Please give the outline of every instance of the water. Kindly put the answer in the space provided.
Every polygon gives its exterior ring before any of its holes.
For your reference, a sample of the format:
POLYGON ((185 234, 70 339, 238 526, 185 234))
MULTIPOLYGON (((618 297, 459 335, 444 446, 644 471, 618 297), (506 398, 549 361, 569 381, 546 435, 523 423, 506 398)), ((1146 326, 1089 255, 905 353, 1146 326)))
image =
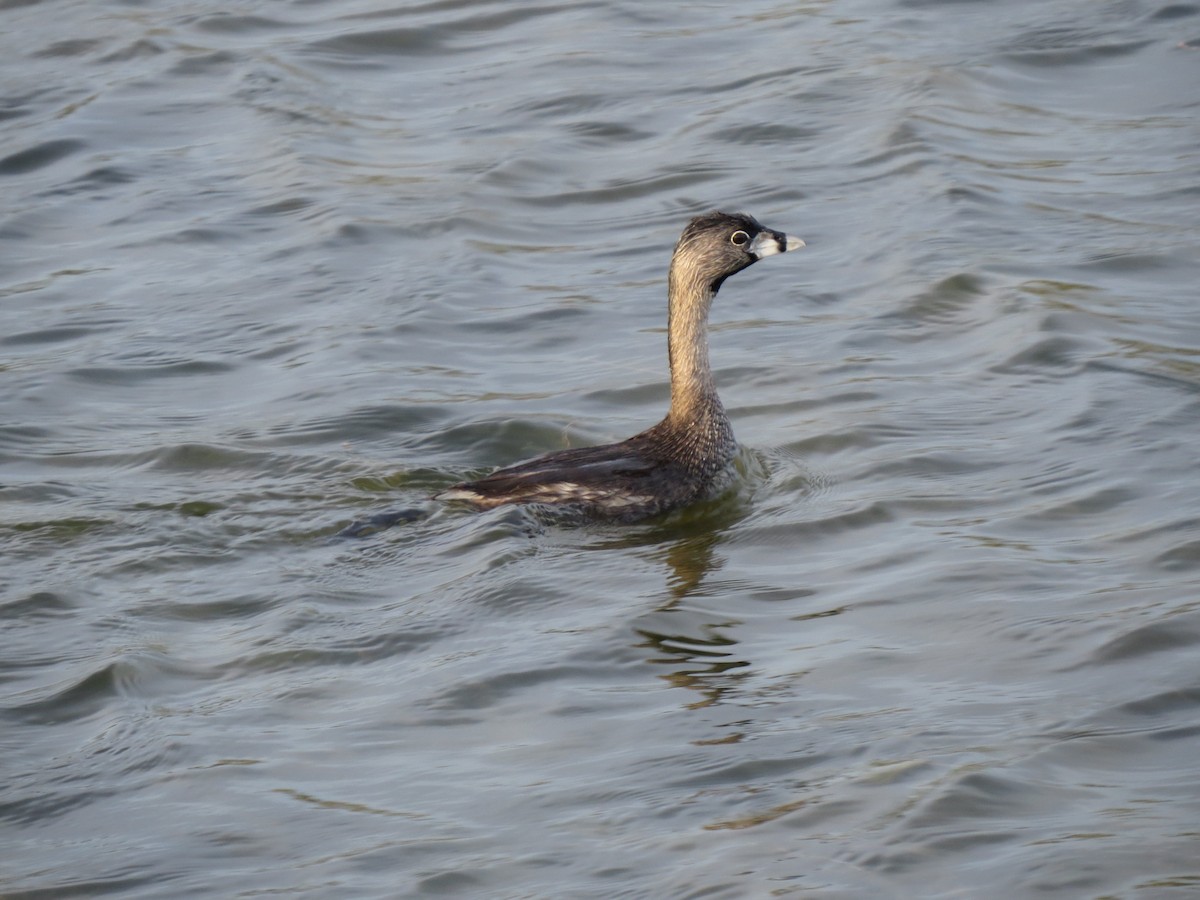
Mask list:
POLYGON ((215 3, 9 2, 0 9, 0 630, 1 889, 7 897, 416 896, 562 897, 1185 896, 1200 890, 1200 679, 1200 485, 1195 466, 1199 389, 1200 5, 1154 2, 861 0, 693 5, 325 2, 215 3), (637 527, 552 528, 519 510, 431 509, 430 518, 355 542, 331 539, 356 516, 411 506, 452 481, 549 449, 628 436, 665 410, 664 275, 671 246, 691 214, 738 207, 810 244, 731 279, 714 308, 713 362, 748 463, 741 490, 721 501, 637 527))

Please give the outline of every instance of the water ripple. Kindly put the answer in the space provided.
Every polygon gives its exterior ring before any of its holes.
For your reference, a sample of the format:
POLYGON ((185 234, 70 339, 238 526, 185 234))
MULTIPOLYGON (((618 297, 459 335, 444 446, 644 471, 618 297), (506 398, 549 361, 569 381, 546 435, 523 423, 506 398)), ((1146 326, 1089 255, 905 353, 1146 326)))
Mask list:
POLYGON ((1196 584, 1200 549, 1194 430, 1200 408, 1198 355, 1194 4, 971 3, 954 0, 702 6, 445 1, 389 8, 357 0, 219 9, 100 2, 48 17, 45 4, 8 3, 0 83, 0 298, 0 543, 6 850, 2 890, 14 894, 325 892, 330 883, 355 896, 761 896, 788 890, 834 896, 1078 893, 1105 895, 1194 886, 1196 584), (713 308, 712 360, 743 451, 730 495, 635 527, 566 523, 527 509, 471 512, 427 501, 437 487, 538 452, 623 437, 658 420, 668 402, 664 281, 671 248, 688 216, 713 207, 743 208, 810 245, 729 280, 713 308), (408 511, 395 526, 356 540, 332 539, 348 522, 387 510, 408 511))

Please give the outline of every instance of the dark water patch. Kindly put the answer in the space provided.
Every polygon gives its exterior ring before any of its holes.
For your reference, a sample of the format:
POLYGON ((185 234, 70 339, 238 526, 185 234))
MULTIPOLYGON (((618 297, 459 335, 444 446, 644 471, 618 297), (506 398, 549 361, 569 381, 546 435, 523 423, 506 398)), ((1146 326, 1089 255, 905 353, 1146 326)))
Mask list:
POLYGON ((987 0, 897 0, 899 6, 903 8, 920 9, 940 8, 945 7, 964 6, 974 4, 985 5, 987 0))
POLYGON ((25 424, 19 425, 7 425, 0 423, 0 449, 11 452, 26 453, 30 447, 35 447, 50 438, 57 430, 46 427, 25 424))
POLYGON ((270 455, 260 452, 254 452, 211 444, 188 443, 164 447, 139 454, 130 461, 131 466, 145 466, 155 469, 174 472, 231 471, 269 467, 270 455))
MULTIPOLYGON (((1154 718, 1171 717, 1180 713, 1188 715, 1200 710, 1200 686, 1194 686, 1189 688, 1177 689, 1138 699, 1122 705, 1119 711, 1124 714, 1136 717, 1154 718)), ((1192 636, 1196 636, 1194 628, 1192 636)))
POLYGON ((896 519, 896 513, 891 504, 880 501, 862 503, 851 509, 831 511, 822 514, 818 512, 807 521, 770 526, 762 531, 760 537, 765 540, 773 533, 780 537, 784 532, 788 535, 787 540, 794 543, 828 538, 841 534, 862 532, 870 528, 888 524, 896 519))
POLYGON ((525 458, 555 449, 563 449, 575 446, 586 446, 592 442, 587 435, 580 435, 570 428, 521 419, 512 419, 496 422, 470 423, 444 428, 421 438, 415 446, 428 451, 450 452, 457 457, 494 461, 491 465, 499 465, 501 461, 525 458))
POLYGON ((269 612, 278 606, 278 598, 244 594, 234 597, 211 600, 199 599, 193 601, 179 598, 169 601, 154 601, 139 613, 147 618, 204 623, 235 621, 241 619, 251 619, 269 612))
MULTIPOLYGON (((849 406, 878 404, 882 398, 879 392, 853 388, 847 385, 833 392, 814 397, 796 397, 780 402, 759 406, 743 404, 736 409, 741 417, 763 416, 778 421, 789 419, 801 413, 810 413, 828 406, 849 406)), ((759 374, 756 380, 765 386, 781 384, 787 386, 796 382, 796 375, 769 371, 759 374)), ((755 374, 750 370, 746 370, 746 377, 755 374)))
MULTIPOLYGON (((988 294, 986 283, 980 276, 969 273, 959 273, 942 280, 928 290, 909 301, 893 315, 910 322, 915 326, 930 322, 943 325, 962 320, 966 311, 978 303, 980 298, 988 294)), ((969 321, 976 322, 976 317, 972 316, 969 321)))
POLYGON ((492 675, 485 679, 467 681, 456 685, 427 700, 428 707, 435 710, 476 711, 505 705, 511 696, 545 684, 564 683, 577 683, 578 679, 591 680, 593 674, 587 667, 551 666, 492 675))
MULTIPOLYGON (((112 791, 85 790, 42 792, 35 796, 29 796, 18 787, 4 801, 0 801, 0 820, 15 826, 25 825, 30 827, 49 822, 100 801, 112 795, 112 791)), ((26 897, 33 896, 50 898, 73 895, 69 892, 63 893, 55 888, 46 891, 22 892, 14 895, 26 897)), ((90 893, 82 892, 73 896, 95 896, 90 893)), ((38 872, 39 877, 46 874, 38 872)))
POLYGON ((44 142, 34 147, 0 158, 0 175, 22 175, 51 165, 66 157, 82 151, 87 145, 84 141, 69 139, 58 139, 44 142))
POLYGON ((1011 842, 1016 836, 1014 829, 1017 822, 1035 809, 1045 812, 1065 802, 1072 792, 1032 783, 1010 774, 965 771, 962 775, 949 778, 945 785, 931 801, 922 805, 920 810, 910 821, 910 828, 931 829, 931 840, 938 846, 963 846, 962 842, 991 844, 1011 842), (1000 827, 971 830, 970 822, 979 821, 1000 827))
POLYGON ((364 31, 354 31, 309 43, 305 49, 309 53, 318 56, 345 61, 352 64, 362 65, 367 63, 382 64, 382 60, 375 61, 376 57, 386 58, 395 56, 412 57, 430 56, 445 51, 446 32, 436 27, 394 27, 364 31))
POLYGON ((605 109, 614 101, 606 94, 580 91, 521 101, 511 107, 510 115, 532 115, 551 121, 556 121, 568 115, 598 112, 605 109))
MULTIPOLYGON (((595 390, 588 390, 578 394, 582 408, 604 411, 612 418, 628 418, 633 410, 645 409, 646 426, 652 425, 651 418, 661 416, 670 405, 669 382, 664 379, 657 382, 651 381, 629 387, 611 388, 607 387, 595 390)), ((736 373, 727 378, 725 373, 720 373, 720 380, 734 383, 740 378, 736 373)), ((639 428, 643 426, 630 424, 629 428, 639 428)), ((608 428, 608 421, 600 424, 608 428)))
POLYGON ((0 601, 0 618, 27 623, 42 619, 55 619, 67 615, 78 608, 78 604, 67 595, 52 591, 36 591, 29 594, 0 601))
MULTIPOLYGON (((412 653, 445 636, 442 632, 411 632, 402 634, 373 635, 354 641, 342 641, 341 647, 281 647, 244 656, 229 663, 227 669, 244 675, 287 672, 312 672, 324 669, 350 667, 412 653)), ((315 700, 324 693, 319 685, 310 681, 289 690, 289 696, 296 697, 303 691, 315 700)))
MULTIPOLYGON (((1060 523, 1066 521, 1077 521, 1082 517, 1115 513, 1123 506, 1140 500, 1142 494, 1128 485, 1110 485, 1091 490, 1085 496, 1075 497, 1038 511, 1024 520, 1029 523, 1060 523)), ((1056 492, 1060 492, 1066 487, 1061 481, 1049 488, 1056 492)))
POLYGON ((91 718, 107 708, 120 694, 119 685, 122 680, 121 663, 115 662, 106 665, 76 681, 60 688, 40 699, 21 702, 0 709, 0 715, 14 724, 20 723, 46 725, 66 723, 91 718))
POLYGON ((41 86, 26 93, 17 93, 0 96, 0 121, 28 116, 37 111, 41 111, 45 105, 52 104, 56 93, 52 88, 45 86, 41 86))
POLYGON ((0 344, 17 346, 28 345, 53 344, 96 334, 98 329, 91 327, 81 327, 62 326, 58 327, 46 328, 17 334, 12 334, 0 340, 0 344))
POLYGON ((205 75, 211 73, 226 73, 242 62, 242 57, 238 54, 225 51, 217 51, 208 53, 196 53, 175 63, 168 72, 168 76, 189 78, 205 75))
POLYGON ((305 211, 311 208, 317 202, 312 198, 299 196, 279 200, 248 210, 247 215, 258 217, 265 217, 286 216, 305 211))
POLYGON ((130 387, 143 384, 148 380, 165 377, 174 378, 185 378, 200 375, 224 374, 235 371, 233 364, 217 361, 203 361, 194 359, 171 362, 153 362, 139 366, 93 366, 74 369, 66 373, 75 381, 91 385, 101 384, 116 387, 130 387))
POLYGON ((444 417, 444 411, 435 405, 404 404, 361 407, 316 420, 304 422, 290 422, 278 433, 278 442, 293 446, 302 446, 306 444, 324 444, 333 439, 344 443, 389 441, 396 446, 420 446, 439 430, 435 427, 444 417))
POLYGON ((439 27, 442 32, 452 35, 481 33, 490 35, 508 28, 534 20, 567 12, 576 13, 582 9, 597 8, 596 3, 570 4, 529 4, 494 12, 478 11, 478 7, 462 7, 475 13, 450 22, 443 22, 439 27))
MULTIPOLYGON (((397 490, 406 489, 431 492, 446 485, 447 479, 455 476, 439 469, 423 467, 396 470, 386 474, 359 475, 352 478, 350 484, 357 490, 369 493, 386 493, 397 490)), ((378 502, 378 498, 368 498, 368 502, 378 502)))
POLYGON ((108 64, 115 63, 123 63, 157 58, 170 52, 163 42, 143 37, 128 42, 100 58, 99 62, 108 64))
POLYGON ((105 519, 77 517, 69 517, 61 519, 4 523, 0 528, 13 534, 26 534, 44 541, 63 542, 76 540, 94 532, 105 529, 115 524, 113 520, 105 519))
POLYGON ((1176 619, 1167 621, 1155 622, 1132 629, 1115 638, 1093 654, 1093 662, 1098 664, 1122 661, 1200 646, 1200 630, 1176 619))
POLYGON ((38 58, 69 57, 82 55, 88 53, 102 45, 103 41, 96 39, 78 38, 57 41, 34 53, 33 57, 38 58))
POLYGON ((819 455, 833 456, 857 449, 864 449, 878 446, 881 441, 879 435, 872 433, 871 429, 855 426, 842 430, 828 429, 818 434, 796 440, 783 445, 787 452, 801 458, 808 458, 819 455))
MULTIPOLYGON (((44 879, 54 885, 46 889, 18 889, 10 893, 11 897, 23 900, 57 900, 61 898, 90 898, 134 892, 160 882, 174 880, 171 876, 151 876, 144 874, 141 867, 125 866, 122 873, 110 876, 81 878, 56 876, 44 879)), ((20 2, 36 3, 42 0, 20 0, 20 2)), ((35 873, 40 876, 46 873, 35 873)))
POLYGON ((1154 563, 1167 571, 1182 572, 1200 570, 1200 540, 1192 540, 1183 542, 1154 558, 1154 563))
POLYGON ((170 243, 211 245, 235 243, 242 241, 242 236, 233 229, 225 228, 209 228, 190 227, 161 235, 154 239, 154 243, 170 243))
MULTIPOLYGON (((1043 760, 1081 780, 1086 778, 1093 787, 1108 783, 1117 775, 1129 797, 1139 797, 1139 803, 1158 804, 1177 791, 1181 773, 1193 771, 1196 767, 1186 755, 1188 745, 1194 738, 1197 727, 1186 719, 1197 709, 1195 684, 1186 681, 1170 691, 1132 690, 1133 699, 1081 718, 1052 733, 1055 743, 1042 753, 1043 760)), ((1185 832, 1171 837, 1187 836, 1185 832)))
MULTIPOLYGON (((74 268, 56 269, 48 275, 32 281, 23 282, 0 288, 0 298, 30 293, 36 291, 41 291, 54 286, 59 279, 90 275, 94 273, 111 271, 107 267, 88 268, 74 268)), ((99 327, 119 321, 128 321, 80 315, 71 319, 76 324, 85 323, 99 327)), ((15 238, 20 236, 15 234, 9 236, 15 238)))
POLYGON ((239 37, 258 31, 275 31, 291 27, 291 24, 281 20, 253 14, 239 14, 227 12, 219 12, 201 16, 190 23, 192 27, 202 31, 220 35, 231 35, 239 37))
POLYGON ((715 131, 712 139, 725 141, 729 143, 756 146, 766 144, 778 144, 790 146, 799 143, 806 143, 819 137, 820 131, 799 125, 776 123, 757 123, 728 129, 715 131))
POLYGON ((589 142, 602 145, 617 145, 640 142, 653 136, 650 132, 624 125, 618 122, 587 121, 572 124, 569 129, 575 134, 589 142))
POLYGON ((1060 369, 1078 369, 1093 349, 1089 343, 1062 336, 1041 338, 1029 346, 1021 348, 1003 362, 993 367, 992 371, 999 373, 1044 373, 1048 370, 1060 369))
POLYGON ((211 514, 219 511, 223 509, 221 504, 209 501, 197 500, 181 502, 178 506, 178 510, 181 515, 191 518, 203 518, 211 514))
MULTIPOLYGON (((1179 377, 1168 371, 1143 370, 1112 363, 1106 360, 1090 360, 1087 364, 1087 368, 1106 373, 1112 373, 1140 378, 1165 386, 1190 392, 1200 392, 1200 377, 1179 377)), ((1192 367, 1187 367, 1185 374, 1189 375, 1193 374, 1192 367)))
POLYGON ((861 172, 856 172, 853 183, 863 185, 884 179, 890 179, 905 176, 913 176, 934 164, 922 145, 914 142, 867 153, 853 163, 855 170, 866 170, 861 172))
POLYGON ((1200 5, 1184 3, 1173 3, 1162 7, 1150 14, 1148 18, 1155 21, 1172 21, 1177 19, 1200 15, 1200 5))
POLYGON ((694 190, 719 178, 719 170, 706 164, 680 165, 675 171, 644 177, 636 177, 615 180, 592 189, 572 190, 526 197, 524 202, 532 208, 547 207, 560 208, 564 205, 589 206, 593 204, 625 201, 648 197, 664 192, 677 191, 686 188, 694 190))
POLYGON ((139 531, 134 538, 122 542, 119 553, 113 553, 107 562, 106 573, 114 577, 139 578, 206 571, 214 572, 228 566, 238 547, 249 547, 262 529, 252 524, 236 527, 226 523, 216 523, 206 530, 172 528, 161 525, 139 531), (152 550, 163 543, 167 535, 176 535, 195 547, 180 551, 152 550), (201 541, 200 534, 208 537, 207 541, 201 541))
POLYGON ((938 480, 957 475, 975 474, 990 470, 995 466, 995 461, 986 456, 973 457, 970 454, 947 452, 937 453, 926 453, 883 462, 873 467, 871 471, 877 475, 895 476, 905 480, 938 480))
POLYGON ((1019 47, 1004 54, 1006 61, 1030 67, 1054 67, 1091 65, 1099 61, 1109 61, 1132 55, 1152 44, 1150 40, 1120 41, 1108 41, 1104 36, 1066 32, 1050 31, 1023 36, 1017 43, 1019 47))
MULTIPOLYGON (((687 768, 697 774, 671 780, 671 786, 678 789, 721 790, 735 789, 741 797, 730 806, 733 810, 749 805, 758 811, 737 817, 743 822, 742 827, 747 827, 751 824, 769 821, 761 812, 762 808, 770 805, 770 798, 761 795, 771 791, 745 790, 751 785, 758 783, 777 783, 799 778, 803 772, 828 762, 829 757, 821 752, 797 753, 774 757, 765 756, 751 760, 731 762, 721 759, 702 762, 687 768)), ((725 828, 736 827, 726 823, 725 828)))
POLYGON ((716 95, 741 93, 752 88, 766 88, 774 82, 795 83, 795 77, 814 71, 808 66, 787 66, 776 69, 757 70, 746 74, 735 73, 735 77, 723 82, 708 82, 696 85, 689 85, 681 89, 680 93, 685 95, 696 93, 712 94, 716 95))
POLYGON ((423 521, 429 514, 426 509, 416 506, 410 506, 381 512, 366 512, 361 516, 347 522, 337 522, 336 531, 330 537, 336 541, 361 540, 370 537, 389 529, 423 521))

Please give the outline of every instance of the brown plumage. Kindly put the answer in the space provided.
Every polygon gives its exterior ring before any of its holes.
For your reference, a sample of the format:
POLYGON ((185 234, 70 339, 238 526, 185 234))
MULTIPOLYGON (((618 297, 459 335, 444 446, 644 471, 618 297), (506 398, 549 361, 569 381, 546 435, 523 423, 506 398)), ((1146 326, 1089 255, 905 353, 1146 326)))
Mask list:
POLYGON ((437 494, 435 498, 466 501, 480 508, 516 503, 564 505, 582 514, 629 522, 682 506, 716 493, 730 481, 736 446, 731 426, 717 393, 708 358, 707 325, 711 302, 725 279, 766 256, 805 246, 799 239, 764 227, 749 215, 714 212, 696 217, 686 226, 673 254, 668 280, 668 345, 671 381, 671 408, 664 419, 647 430, 619 443, 559 451, 499 470, 476 481, 459 483, 437 494))

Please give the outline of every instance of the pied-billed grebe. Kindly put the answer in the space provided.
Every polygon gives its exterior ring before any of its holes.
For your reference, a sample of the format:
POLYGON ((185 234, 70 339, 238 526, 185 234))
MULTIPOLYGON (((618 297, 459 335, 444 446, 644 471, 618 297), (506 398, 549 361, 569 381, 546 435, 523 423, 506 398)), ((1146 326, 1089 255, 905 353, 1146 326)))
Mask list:
POLYGON ((749 215, 713 212, 694 218, 684 230, 673 254, 668 281, 668 343, 672 401, 667 416, 653 427, 619 443, 558 451, 500 470, 476 481, 459 483, 435 495, 436 499, 467 501, 482 509, 513 503, 565 505, 573 511, 602 518, 630 521, 661 513, 712 495, 729 482, 736 446, 730 422, 717 393, 708 357, 707 324, 711 302, 726 278, 764 257, 804 247, 803 240, 766 228, 749 215))

